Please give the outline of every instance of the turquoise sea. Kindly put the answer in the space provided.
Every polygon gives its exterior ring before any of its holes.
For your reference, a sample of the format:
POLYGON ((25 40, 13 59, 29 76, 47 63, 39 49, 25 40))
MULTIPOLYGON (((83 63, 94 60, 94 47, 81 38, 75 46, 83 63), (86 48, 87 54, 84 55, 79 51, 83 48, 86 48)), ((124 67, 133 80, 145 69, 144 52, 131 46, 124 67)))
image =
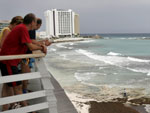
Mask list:
POLYGON ((48 49, 48 54, 45 59, 45 61, 49 70, 53 75, 60 83, 66 91, 80 94, 87 97, 95 99, 100 101, 105 100, 109 100, 113 98, 122 97, 124 92, 126 92, 129 98, 145 97, 149 97, 150 93, 150 34, 100 34, 104 39, 91 39, 83 41, 77 42, 58 43, 51 45, 48 49))

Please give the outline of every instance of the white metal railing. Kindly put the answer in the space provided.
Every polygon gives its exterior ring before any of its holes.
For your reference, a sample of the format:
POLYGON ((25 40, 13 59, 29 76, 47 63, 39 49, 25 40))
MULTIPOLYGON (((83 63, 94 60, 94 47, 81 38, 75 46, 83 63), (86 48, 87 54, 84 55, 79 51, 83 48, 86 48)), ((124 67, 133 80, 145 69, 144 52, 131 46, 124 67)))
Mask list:
POLYGON ((0 77, 0 84, 5 83, 17 81, 20 81, 32 79, 41 78, 42 77, 39 72, 31 72, 33 73, 28 74, 30 73, 19 74, 11 76, 6 76, 0 77))
POLYGON ((5 112, 0 112, 1 113, 26 113, 40 110, 45 109, 46 109, 50 106, 48 106, 48 102, 44 102, 39 104, 33 105, 32 105, 25 107, 20 108, 12 110, 4 111, 5 112))
POLYGON ((0 106, 11 103, 34 99, 41 98, 41 97, 46 99, 42 99, 46 101, 43 102, 43 101, 39 103, 34 103, 34 105, 28 105, 28 106, 10 110, 1 112, 0 113, 24 113, 36 111, 45 109, 45 112, 39 112, 42 113, 57 113, 56 99, 54 94, 53 91, 53 87, 51 83, 50 82, 50 76, 48 72, 45 67, 45 65, 41 57, 44 57, 45 55, 45 54, 38 51, 37 51, 32 54, 17 55, 1 56, 0 55, 0 60, 9 60, 16 59, 33 58, 41 58, 37 60, 36 61, 36 67, 37 67, 39 72, 35 72, 29 73, 19 74, 11 76, 1 76, 0 79, 0 84, 2 84, 10 82, 19 81, 35 79, 40 79, 42 88, 38 91, 36 91, 29 93, 18 95, 11 96, 7 97, 0 98, 0 106), (44 68, 45 70, 41 70, 44 68), (37 63, 38 61, 38 65, 37 63), (44 71, 44 73, 42 72, 44 71))
POLYGON ((15 55, 10 55, 4 56, 0 56, 0 61, 3 60, 7 60, 18 59, 31 58, 40 58, 45 56, 45 54, 40 51, 34 51, 33 54, 29 54, 15 55))
POLYGON ((35 58, 35 67, 37 68, 37 72, 27 73, 14 75, 12 76, 4 76, 0 77, 0 85, 6 83, 16 81, 29 80, 34 81, 39 81, 39 83, 36 83, 35 86, 39 85, 40 83, 40 88, 37 89, 32 92, 24 94, 7 97, 0 98, 0 106, 11 103, 18 102, 22 101, 27 100, 27 101, 34 100, 31 104, 25 107, 23 107, 6 111, 0 111, 0 113, 26 113, 28 112, 39 111, 39 113, 77 113, 77 112, 73 105, 67 96, 62 88, 59 84, 54 78, 48 71, 46 67, 42 58, 43 56, 44 58, 45 54, 40 52, 41 51, 36 51, 32 53, 34 54, 15 55, 7 56, 0 56, 0 61, 3 60, 21 59, 28 58, 35 58))

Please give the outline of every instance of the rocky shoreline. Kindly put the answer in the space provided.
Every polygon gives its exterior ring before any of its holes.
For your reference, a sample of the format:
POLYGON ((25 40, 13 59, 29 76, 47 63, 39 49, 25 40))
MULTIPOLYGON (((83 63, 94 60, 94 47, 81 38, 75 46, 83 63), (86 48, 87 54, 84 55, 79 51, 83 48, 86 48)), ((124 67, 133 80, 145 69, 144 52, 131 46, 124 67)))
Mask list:
POLYGON ((150 102, 150 98, 141 98, 130 100, 128 101, 127 99, 123 98, 118 98, 113 100, 116 100, 116 102, 112 101, 113 102, 102 102, 90 101, 89 104, 90 104, 89 113, 148 113, 150 112, 146 111, 146 107, 147 103, 149 106, 150 102))
POLYGON ((150 107, 146 108, 148 104, 149 106, 150 104, 150 98, 145 98, 143 97, 135 99, 128 100, 128 98, 116 98, 112 100, 108 101, 105 101, 99 102, 93 99, 89 99, 85 97, 80 96, 82 95, 71 93, 67 93, 68 96, 74 105, 78 112, 79 113, 149 113, 150 107))
POLYGON ((89 113, 139 113, 139 112, 131 107, 125 106, 123 103, 119 102, 100 102, 100 103, 95 101, 91 101, 90 104, 91 108, 90 106, 89 113))

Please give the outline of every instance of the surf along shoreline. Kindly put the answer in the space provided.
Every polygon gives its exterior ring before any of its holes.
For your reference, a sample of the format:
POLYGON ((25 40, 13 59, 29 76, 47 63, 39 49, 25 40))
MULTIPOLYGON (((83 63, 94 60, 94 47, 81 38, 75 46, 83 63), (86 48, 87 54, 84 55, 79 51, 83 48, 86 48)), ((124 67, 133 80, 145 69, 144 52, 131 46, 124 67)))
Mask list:
MULTIPOLYGON (((128 97, 124 98, 114 98, 113 100, 105 101, 98 102, 97 100, 91 99, 84 99, 88 97, 86 97, 80 96, 76 94, 71 93, 67 93, 68 96, 78 111, 80 113, 148 113, 148 109, 150 109, 150 108, 147 108, 147 105, 150 105, 150 98, 142 97, 140 97, 136 99, 129 99, 128 97)), ((62 43, 66 42, 83 41, 92 39, 90 38, 65 38, 63 39, 56 39, 55 38, 54 43, 62 43)))

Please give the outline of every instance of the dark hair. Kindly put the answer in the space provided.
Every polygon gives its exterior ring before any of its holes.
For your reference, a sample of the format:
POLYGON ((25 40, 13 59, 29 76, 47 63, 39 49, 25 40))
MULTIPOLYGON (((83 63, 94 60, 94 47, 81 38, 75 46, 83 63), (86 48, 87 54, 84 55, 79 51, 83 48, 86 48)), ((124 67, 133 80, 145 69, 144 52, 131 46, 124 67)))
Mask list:
POLYGON ((16 24, 17 25, 23 23, 23 18, 20 16, 16 16, 14 17, 13 17, 10 23, 11 24, 16 24))
POLYGON ((41 24, 40 25, 42 24, 42 20, 39 18, 37 18, 37 24, 41 24))
POLYGON ((36 18, 34 14, 32 13, 27 14, 24 18, 23 23, 27 25, 32 23, 32 21, 36 21, 36 18))

